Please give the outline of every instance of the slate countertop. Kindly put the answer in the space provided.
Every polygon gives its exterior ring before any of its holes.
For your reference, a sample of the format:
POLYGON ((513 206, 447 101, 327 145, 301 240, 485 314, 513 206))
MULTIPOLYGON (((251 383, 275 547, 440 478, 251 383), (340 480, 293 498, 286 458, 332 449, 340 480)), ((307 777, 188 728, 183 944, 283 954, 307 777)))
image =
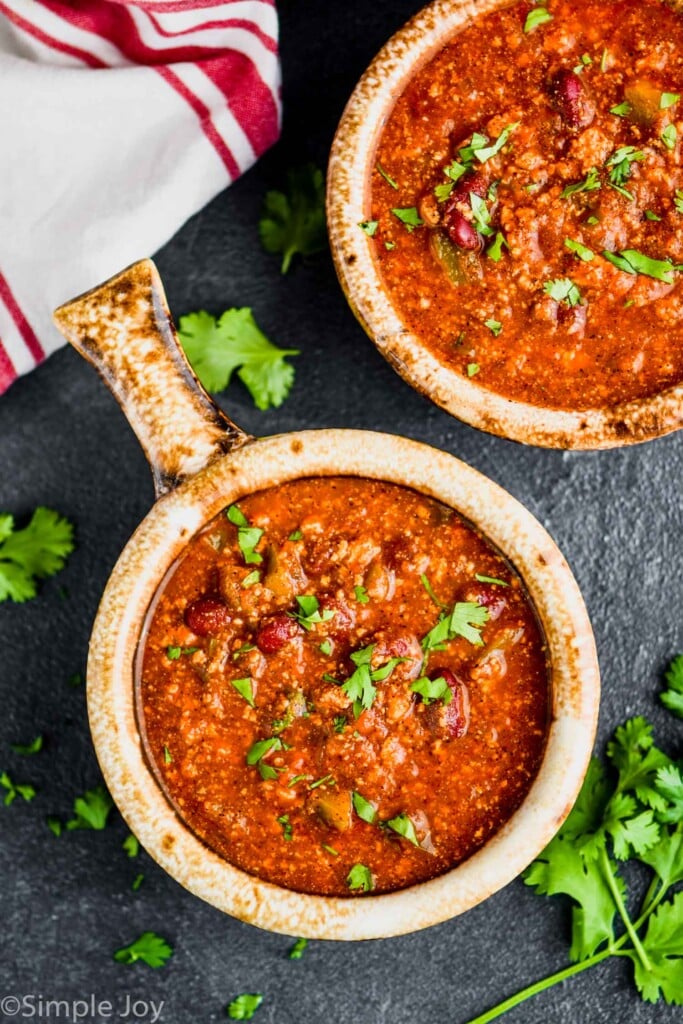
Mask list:
MULTIPOLYGON (((225 1005, 239 992, 264 992, 258 1024, 443 1024, 461 1024, 519 988, 566 965, 570 919, 566 902, 537 897, 518 880, 465 916, 419 934, 362 944, 312 943, 300 962, 286 959, 291 941, 233 921, 186 893, 143 854, 134 863, 120 849, 127 832, 117 813, 106 830, 53 837, 45 825, 45 814, 69 815, 74 797, 101 780, 88 734, 84 691, 66 681, 85 666, 88 636, 100 593, 121 549, 153 500, 150 476, 134 436, 115 403, 91 369, 72 350, 62 350, 0 399, 0 508, 22 517, 39 503, 55 507, 77 523, 78 546, 65 571, 44 586, 38 601, 0 607, 0 768, 34 781, 40 793, 34 802, 0 809, 0 1019, 58 1020, 45 999, 110 1001, 112 1009, 79 1010, 83 1021, 152 1020, 160 1002, 162 1024, 185 1024, 225 1020, 225 1005), (174 943, 176 954, 164 970, 115 965, 110 954, 145 930, 156 930, 174 943), (30 761, 9 753, 9 744, 40 732, 48 737, 45 752, 30 761), (35 996, 21 1017, 1 1002, 6 995, 35 996), (139 893, 130 892, 137 871, 146 875, 139 893)), ((598 744, 627 716, 641 713, 652 719, 664 749, 680 748, 680 728, 656 701, 663 667, 683 643, 682 513, 683 433, 628 450, 591 454, 535 450, 491 437, 460 424, 411 391, 378 355, 347 308, 327 254, 280 277, 278 263, 259 246, 256 227, 264 191, 281 185, 287 167, 310 159, 324 166, 336 123, 355 81, 378 48, 418 7, 407 0, 349 0, 339 7, 303 0, 281 0, 285 117, 283 140, 254 169, 189 222, 156 257, 175 316, 200 307, 217 313, 232 305, 250 305, 264 331, 280 346, 301 349, 293 395, 279 410, 259 414, 238 382, 220 400, 233 419, 257 435, 308 427, 347 426, 403 434, 448 450, 491 477, 521 500, 551 532, 575 571, 594 624, 604 684, 598 744)), ((511 1024, 640 1024, 678 1020, 675 1007, 645 1005, 636 995, 629 963, 609 961, 502 1017, 511 1024)))

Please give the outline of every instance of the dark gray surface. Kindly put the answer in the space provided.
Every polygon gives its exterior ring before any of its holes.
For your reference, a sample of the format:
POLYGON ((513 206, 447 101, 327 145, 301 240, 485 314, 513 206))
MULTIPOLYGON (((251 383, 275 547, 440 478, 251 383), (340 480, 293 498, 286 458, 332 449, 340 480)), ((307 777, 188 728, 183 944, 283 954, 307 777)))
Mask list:
MULTIPOLYGON (((0 399, 0 508, 22 516, 38 504, 52 505, 78 523, 78 546, 65 571, 30 604, 0 606, 0 767, 40 788, 36 801, 0 809, 0 993, 56 999, 109 999, 119 1020, 129 998, 164 1002, 163 1024, 190 1024, 225 1019, 224 1006, 240 991, 261 991, 267 997, 256 1019, 263 1024, 395 1024, 462 1023, 524 985, 567 964, 569 915, 565 902, 536 897, 519 881, 460 919, 405 938, 360 944, 313 943, 299 963, 286 959, 290 941, 235 922, 191 897, 143 855, 133 863, 120 848, 127 831, 117 814, 105 832, 78 832, 55 840, 44 824, 48 812, 68 816, 73 797, 100 780, 88 733, 83 690, 68 687, 67 678, 84 667, 89 630, 100 594, 118 553, 153 499, 150 478, 142 455, 120 411, 90 368, 66 349, 0 399), (169 937, 177 951, 164 971, 113 964, 111 952, 149 928, 169 937), (48 739, 46 751, 32 760, 9 753, 9 745, 43 731, 48 739), (137 896, 129 888, 138 870, 146 880, 137 896)), ((415 394, 385 364, 357 326, 343 300, 327 254, 280 278, 276 260, 261 251, 255 230, 264 189, 279 185, 288 163, 314 158, 323 166, 337 119, 356 79, 379 45, 417 6, 407 0, 355 0, 340 6, 302 0, 282 0, 282 24, 286 113, 284 140, 260 165, 188 224, 157 258, 175 315, 204 306, 216 313, 231 305, 251 305, 260 324, 280 346, 301 348, 294 393, 281 410, 258 414, 238 383, 221 400, 235 420, 257 434, 331 425, 380 429, 430 442, 463 458, 518 496, 550 530, 572 564, 594 622, 604 682, 600 742, 627 716, 639 712, 654 718, 662 744, 680 747, 680 732, 655 701, 661 668, 683 642, 680 478, 683 467, 683 434, 629 450, 598 454, 571 454, 527 449, 462 426, 415 394)), ((639 1002, 626 964, 609 962, 517 1009, 506 1018, 512 1024, 674 1021, 675 1009, 639 1002)), ((57 1020, 54 1011, 31 1019, 57 1020)), ((113 1019, 88 1013, 87 1022, 113 1019)))

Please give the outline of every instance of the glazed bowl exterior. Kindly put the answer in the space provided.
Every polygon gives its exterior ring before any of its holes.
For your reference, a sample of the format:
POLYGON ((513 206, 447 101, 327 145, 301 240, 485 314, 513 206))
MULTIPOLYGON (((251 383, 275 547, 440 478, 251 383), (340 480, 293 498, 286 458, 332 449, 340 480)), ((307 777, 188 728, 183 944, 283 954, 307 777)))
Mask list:
POLYGON ((437 0, 422 10, 388 41, 360 79, 347 105, 334 138, 328 167, 327 216, 331 249, 340 283, 356 318, 384 357, 409 384, 460 420, 488 432, 528 444, 565 449, 601 449, 642 442, 673 431, 683 426, 683 385, 674 386, 653 397, 575 412, 546 408, 512 400, 486 388, 475 378, 467 378, 440 361, 418 337, 405 327, 388 297, 374 253, 374 243, 358 226, 370 217, 370 183, 379 137, 395 103, 416 72, 429 62, 458 31, 480 16, 509 5, 510 0, 437 0))
POLYGON ((183 886, 221 910, 265 929, 303 937, 347 940, 384 937, 421 929, 464 912, 510 881, 542 850, 561 824, 577 796, 592 749, 599 703, 599 676, 592 630, 577 584, 553 540, 524 507, 500 487, 452 456, 401 437, 355 430, 314 430, 254 440, 226 420, 197 383, 176 342, 154 264, 145 261, 57 311, 57 323, 72 343, 95 364, 121 402, 152 462, 159 498, 125 548, 107 584, 94 624, 88 664, 88 708, 93 741, 106 783, 126 822, 152 857, 183 886), (551 705, 547 746, 537 778, 517 813, 478 852, 440 877, 388 894, 343 898, 314 896, 287 890, 243 872, 212 851, 178 817, 160 787, 145 755, 136 708, 135 658, 147 613, 162 580, 191 537, 222 509, 243 496, 296 478, 343 474, 383 480, 410 487, 453 507, 499 548, 523 577, 546 635, 551 679, 551 705))

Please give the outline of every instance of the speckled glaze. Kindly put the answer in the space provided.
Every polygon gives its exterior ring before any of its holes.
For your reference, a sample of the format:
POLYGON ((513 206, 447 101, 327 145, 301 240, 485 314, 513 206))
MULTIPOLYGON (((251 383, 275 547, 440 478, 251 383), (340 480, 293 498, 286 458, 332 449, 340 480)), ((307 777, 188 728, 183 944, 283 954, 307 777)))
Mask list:
MULTIPOLYGON (((683 386, 678 385, 648 399, 577 412, 548 409, 512 400, 487 389, 443 364, 402 324, 385 291, 373 253, 373 243, 357 226, 368 217, 371 173, 379 134, 394 104, 411 77, 430 60, 457 31, 474 18, 509 4, 510 0, 434 0, 392 37, 367 69, 350 98, 335 135, 329 163, 327 190, 327 214, 330 243, 338 277, 353 312, 381 353, 408 383, 459 419, 485 431, 528 444, 565 449, 601 449, 642 442, 673 431, 683 426, 683 386)), ((674 8, 683 9, 680 0, 674 0, 674 8)))
POLYGON ((197 382, 176 342, 158 275, 151 261, 142 261, 93 291, 56 311, 55 320, 70 342, 92 361, 115 393, 144 446, 163 494, 126 546, 108 582, 94 625, 88 663, 88 706, 93 739, 105 780, 124 818, 145 848, 172 877, 198 896, 237 918, 273 931, 319 939, 355 940, 391 936, 433 925, 469 909, 514 878, 546 845, 572 806, 584 776, 593 743, 599 700, 599 674, 592 631, 577 584, 556 545, 530 513, 505 491, 452 456, 403 438, 359 430, 316 430, 252 440, 222 416, 197 382), (376 896, 333 898, 294 893, 246 874, 210 851, 178 818, 159 787, 144 754, 135 713, 134 662, 144 617, 162 579, 191 536, 227 505, 247 494, 298 477, 343 474, 362 476, 408 486, 450 505, 474 524, 511 560, 525 581, 547 637, 551 670, 552 716, 541 770, 521 808, 481 850, 445 875, 398 892, 376 896))

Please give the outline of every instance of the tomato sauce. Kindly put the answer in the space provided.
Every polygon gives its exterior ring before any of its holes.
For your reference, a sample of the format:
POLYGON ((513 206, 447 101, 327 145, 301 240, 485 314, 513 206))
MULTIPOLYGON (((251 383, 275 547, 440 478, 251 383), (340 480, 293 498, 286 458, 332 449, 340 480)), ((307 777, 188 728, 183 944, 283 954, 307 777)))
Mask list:
POLYGON ((397 101, 379 139, 371 191, 371 221, 359 226, 370 235, 387 292, 402 321, 443 363, 503 396, 545 407, 574 410, 602 407, 653 395, 683 381, 683 171, 680 160, 683 125, 683 18, 662 0, 549 0, 544 6, 524 0, 472 20, 431 62, 417 72, 397 101))
POLYGON ((544 639, 519 576, 499 553, 452 510, 423 495, 395 485, 350 477, 303 479, 248 496, 209 523, 191 541, 152 604, 138 655, 138 712, 146 750, 164 790, 185 822, 215 851, 247 872, 296 891, 347 896, 395 890, 444 872, 479 848, 520 805, 540 765, 547 729, 549 689, 544 639))

